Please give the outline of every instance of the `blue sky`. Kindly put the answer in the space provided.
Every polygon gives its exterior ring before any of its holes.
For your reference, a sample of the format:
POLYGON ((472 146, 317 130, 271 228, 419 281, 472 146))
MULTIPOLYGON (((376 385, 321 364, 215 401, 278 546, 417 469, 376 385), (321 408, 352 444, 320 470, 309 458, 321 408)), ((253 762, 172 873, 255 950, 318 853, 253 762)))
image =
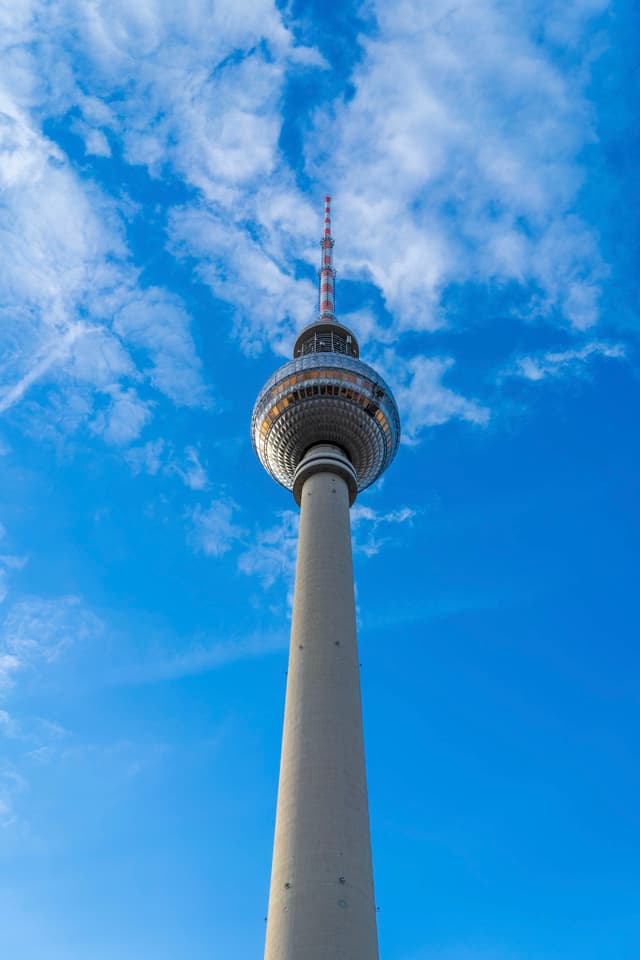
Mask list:
POLYGON ((585 0, 361 3, 161 2, 6 0, 0 4, 0 599, 0 953, 12 960, 248 960, 261 956, 266 913, 296 534, 296 505, 260 468, 250 446, 249 421, 255 395, 314 313, 323 195, 332 193, 338 313, 360 336, 362 355, 392 383, 401 412, 404 444, 383 481, 359 498, 352 516, 381 957, 392 960, 637 960, 640 952, 638 773, 638 255, 638 12, 632 3, 585 0))

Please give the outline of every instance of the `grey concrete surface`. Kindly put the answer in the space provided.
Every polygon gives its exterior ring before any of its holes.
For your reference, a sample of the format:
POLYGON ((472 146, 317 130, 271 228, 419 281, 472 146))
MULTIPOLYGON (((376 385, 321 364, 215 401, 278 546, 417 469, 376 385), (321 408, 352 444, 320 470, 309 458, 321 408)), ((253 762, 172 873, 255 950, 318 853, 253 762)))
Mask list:
MULTIPOLYGON (((360 683, 356 630, 349 509, 348 460, 342 468, 334 459, 334 469, 312 472, 304 479, 300 496, 300 527, 271 884, 264 960, 378 960, 378 951, 361 710, 360 683)), ((332 455, 345 457, 333 446, 332 455)))

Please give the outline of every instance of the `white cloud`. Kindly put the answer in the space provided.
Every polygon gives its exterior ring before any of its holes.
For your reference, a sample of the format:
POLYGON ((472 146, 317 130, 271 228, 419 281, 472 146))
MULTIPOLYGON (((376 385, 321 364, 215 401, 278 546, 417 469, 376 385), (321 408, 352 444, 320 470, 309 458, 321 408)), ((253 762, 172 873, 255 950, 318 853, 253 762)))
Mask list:
POLYGON ((185 446, 182 456, 175 453, 174 445, 160 437, 139 447, 132 447, 127 451, 126 458, 130 465, 134 474, 145 472, 154 477, 160 473, 169 476, 178 476, 189 489, 197 491, 206 489, 209 485, 209 480, 206 468, 202 463, 199 451, 194 446, 185 446))
MULTIPOLYGON (((197 274, 210 288, 215 297, 226 300, 234 306, 234 333, 246 353, 256 353, 268 342, 274 351, 285 355, 289 353, 294 332, 313 319, 316 296, 315 287, 307 281, 295 279, 292 272, 292 261, 295 250, 291 239, 284 236, 285 226, 279 218, 278 196, 274 199, 272 190, 265 185, 255 196, 250 196, 236 206, 235 213, 226 210, 224 216, 200 204, 175 210, 171 216, 170 231, 173 252, 178 256, 189 254, 198 259, 197 274), (266 234, 258 241, 246 231, 246 219, 266 217, 266 207, 274 219, 266 228, 266 234), (274 201, 270 209, 267 201, 270 197, 274 201)), ((300 202, 298 213, 298 225, 306 221, 310 235, 318 229, 318 211, 312 211, 308 203, 300 202)))
POLYGON ((179 301, 160 289, 150 288, 133 297, 116 313, 113 326, 116 333, 126 342, 145 353, 149 358, 150 364, 145 371, 152 383, 163 393, 179 405, 194 406, 206 405, 207 399, 201 377, 201 364, 190 335, 190 320, 179 301))
MULTIPOLYGON (((316 113, 316 135, 307 142, 307 168, 319 181, 339 184, 334 218, 340 242, 340 260, 350 274, 371 278, 380 286, 398 330, 431 329, 444 323, 439 297, 448 283, 472 281, 508 281, 537 285, 542 295, 531 307, 548 315, 559 306, 565 320, 580 330, 597 320, 599 288, 604 273, 594 233, 571 212, 584 177, 579 160, 580 150, 594 137, 585 93, 588 77, 578 71, 560 71, 546 50, 531 39, 546 24, 536 5, 524 2, 510 7, 492 0, 454 6, 444 0, 426 5, 417 0, 391 4, 373 2, 378 28, 373 36, 361 38, 363 56, 352 78, 355 96, 316 113), (330 146, 326 147, 326 129, 331 129, 330 146)), ((575 17, 572 28, 578 35, 584 28, 583 18, 607 4, 581 5, 582 18, 575 17)))
POLYGON ((212 500, 208 508, 204 509, 198 504, 191 514, 192 524, 192 537, 196 547, 208 556, 220 557, 230 551, 236 542, 242 539, 245 534, 244 529, 234 522, 233 517, 238 508, 232 500, 218 498, 212 500))
POLYGON ((540 12, 543 17, 542 27, 547 38, 561 46, 573 47, 579 44, 585 20, 603 14, 611 5, 610 0, 572 0, 571 4, 560 0, 547 0, 546 9, 542 8, 540 12))
MULTIPOLYGON (((584 177, 578 155, 594 137, 586 94, 587 71, 562 72, 547 49, 531 38, 545 32, 555 43, 560 35, 581 36, 587 19, 607 6, 603 1, 579 4, 568 14, 556 6, 545 19, 530 2, 509 9, 493 0, 453 8, 443 0, 426 8, 416 0, 397 4, 373 3, 379 26, 373 37, 360 37, 364 53, 352 77, 354 96, 317 110, 306 148, 308 173, 323 186, 337 185, 334 221, 339 242, 338 263, 343 274, 377 283, 393 318, 389 331, 368 323, 369 334, 387 341, 407 331, 438 329, 448 322, 440 300, 447 285, 470 282, 501 284, 514 281, 531 297, 526 312, 581 331, 599 320, 600 289, 608 270, 600 258, 596 234, 572 212, 584 177)), ((264 165, 261 178, 248 179, 240 196, 228 186, 206 187, 207 202, 173 211, 171 233, 175 253, 187 252, 198 260, 197 272, 215 294, 235 305, 235 332, 246 352, 255 352, 267 341, 277 353, 287 353, 295 330, 311 318, 315 295, 309 284, 293 279, 289 268, 293 254, 315 264, 318 255, 312 243, 319 217, 282 167, 264 165), (259 227, 249 233, 247 222, 259 227)), ((479 423, 486 417, 477 404, 455 401, 450 391, 440 396, 454 415, 479 423)))
POLYGON ((443 379, 454 363, 452 358, 416 356, 406 361, 388 352, 386 360, 390 370, 395 395, 402 417, 402 440, 409 444, 418 443, 424 428, 442 424, 452 419, 457 419, 480 425, 487 424, 491 415, 489 409, 476 401, 468 399, 442 383, 443 379))
POLYGON ((183 465, 175 461, 169 467, 180 476, 186 486, 193 490, 201 490, 206 489, 209 485, 207 471, 201 462, 199 452, 193 447, 185 447, 185 461, 183 465))
POLYGON ((12 555, 5 554, 0 556, 0 604, 5 600, 8 592, 8 581, 11 571, 21 569, 27 562, 26 558, 12 555))
MULTIPOLYGON (((21 569, 26 565, 27 561, 26 557, 8 553, 0 554, 0 604, 5 600, 8 592, 8 583, 11 572, 17 570, 21 569)), ((6 536, 6 531, 4 525, 0 522, 0 541, 6 536)))
POLYGON ((116 115, 109 119, 123 138, 128 161, 145 164, 156 174, 169 162, 183 178, 217 199, 231 196, 238 186, 268 173, 275 166, 280 125, 277 101, 286 64, 300 60, 321 62, 313 51, 296 48, 275 4, 269 0, 236 3, 226 0, 212 5, 204 0, 192 0, 186 8, 145 2, 133 8, 122 0, 113 3, 97 2, 89 8, 79 1, 65 3, 68 20, 53 25, 69 35, 68 22, 73 20, 75 36, 68 39, 77 44, 95 72, 94 87, 122 92, 116 115))
POLYGON ((627 354, 624 345, 595 341, 591 341, 579 347, 558 351, 549 351, 531 355, 520 356, 515 359, 512 364, 503 371, 502 377, 519 377, 532 381, 541 381, 545 379, 576 375, 581 371, 586 372, 588 362, 599 357, 614 359, 621 359, 627 354))
POLYGON ((40 413, 66 431, 91 420, 97 393, 110 399, 111 415, 94 417, 93 429, 104 429, 108 442, 125 443, 136 436, 151 411, 148 402, 137 395, 142 380, 177 404, 205 405, 208 401, 199 360, 191 336, 189 318, 178 298, 158 288, 139 289, 137 270, 132 266, 125 240, 123 204, 109 198, 88 179, 75 172, 62 151, 40 131, 41 118, 61 107, 80 101, 93 122, 110 119, 110 108, 76 89, 60 51, 68 46, 61 42, 51 73, 43 84, 50 45, 65 25, 64 9, 33 4, 33 19, 24 18, 5 36, 4 69, 0 92, 0 182, 3 192, 0 215, 4 254, 0 264, 0 288, 2 292, 0 394, 0 412, 18 405, 39 382, 55 384, 62 408, 75 411, 69 419, 46 400, 40 413), (53 25, 47 21, 57 12, 61 19, 53 25))
POLYGON ((142 401, 134 389, 130 388, 123 389, 118 386, 114 386, 106 391, 110 399, 107 408, 98 412, 90 426, 94 432, 102 434, 107 442, 117 446, 124 446, 137 439, 145 425, 151 417, 150 405, 142 401))
POLYGON ((391 532, 400 525, 411 524, 417 515, 417 511, 412 508, 404 507, 392 511, 380 512, 368 506, 356 502, 351 510, 351 519, 353 535, 353 549, 355 553, 361 553, 368 557, 376 556, 386 544, 399 542, 398 532, 391 532))
MULTIPOLYGON (((287 592, 287 599, 290 607, 293 601, 299 525, 299 512, 292 510, 286 510, 279 513, 277 523, 265 529, 258 529, 251 544, 238 557, 238 570, 247 575, 257 577, 265 590, 270 589, 274 584, 283 585, 287 592)), ((413 520, 417 514, 412 508, 406 507, 382 513, 368 506, 357 503, 351 508, 351 521, 354 552, 360 552, 367 556, 373 556, 394 539, 390 534, 392 528, 413 520)))
POLYGON ((81 182, 69 167, 62 152, 36 129, 27 115, 5 94, 0 132, 0 179, 5 189, 1 213, 5 232, 5 255, 0 266, 0 277, 7 307, 18 308, 24 324, 40 324, 43 335, 66 332, 72 320, 77 320, 77 307, 100 316, 100 303, 122 278, 116 264, 126 252, 116 210, 91 184, 81 182))
POLYGON ((283 579, 291 594, 295 575, 299 516, 298 511, 286 510, 280 513, 278 523, 266 529, 258 530, 250 547, 239 556, 238 567, 242 573, 258 577, 264 588, 269 588, 277 581, 283 579))
MULTIPOLYGON (((312 317, 315 292, 309 284, 294 280, 290 265, 293 252, 299 253, 299 236, 307 245, 317 229, 318 213, 299 194, 290 171, 284 167, 278 143, 282 124, 282 94, 288 70, 304 65, 327 66, 316 51, 296 44, 273 0, 240 3, 192 1, 178 16, 172 6, 147 4, 133 14, 129 5, 65 3, 57 15, 48 10, 43 21, 48 28, 38 35, 40 60, 57 77, 56 94, 64 106, 78 105, 84 119, 75 125, 90 149, 105 155, 109 148, 104 131, 120 140, 128 163, 145 165, 156 178, 169 171, 200 191, 200 199, 172 215, 173 251, 184 251, 198 258, 197 272, 215 294, 236 306, 236 334, 249 353, 270 340, 282 352, 281 338, 290 339, 294 328, 312 317), (73 71, 73 58, 61 65, 58 60, 62 37, 72 53, 78 43, 86 69, 82 79, 82 92, 73 71), (98 96, 83 93, 89 86, 97 95, 109 91, 109 107, 98 96), (258 225, 258 237, 246 229, 251 221, 258 225)), ((161 342, 162 324, 158 319, 148 343, 161 342)), ((170 374, 173 381, 179 357, 172 348, 170 374)), ((156 366, 152 374, 156 379, 163 372, 156 366)))
POLYGON ((149 441, 144 445, 137 447, 131 447, 126 454, 126 458, 134 474, 147 473, 152 476, 156 476, 164 464, 164 454, 166 446, 165 440, 158 437, 155 441, 149 441))
POLYGON ((17 819, 17 815, 14 811, 15 800, 18 795, 24 793, 28 788, 28 784, 25 778, 16 770, 9 767, 0 770, 0 825, 4 828, 14 825, 17 819))
MULTIPOLYGON (((65 407, 76 407, 79 423, 90 419, 96 393, 110 398, 108 415, 100 414, 93 421, 93 430, 104 431, 107 441, 121 445, 136 437, 150 415, 150 405, 138 396, 136 385, 143 377, 174 402, 193 405, 207 402, 199 363, 190 334, 188 317, 176 298, 156 289, 133 292, 138 278, 128 264, 116 205, 106 200, 89 184, 80 182, 55 147, 28 127, 26 120, 15 113, 4 121, 5 139, 0 165, 7 187, 0 215, 9 238, 0 267, 0 282, 4 299, 3 313, 13 321, 3 324, 2 343, 5 361, 0 372, 0 412, 20 403, 26 392, 42 379, 54 383, 63 391, 65 407), (141 350, 150 363, 138 371, 129 349, 141 350), (91 324, 79 319, 80 314, 89 314, 91 324), (117 316, 115 328, 111 329, 108 318, 117 316)), ((48 411, 55 420, 56 410, 48 411)))
POLYGON ((94 331, 79 324, 74 324, 57 336, 43 348, 41 357, 35 361, 17 383, 5 389, 0 396, 0 414, 5 412, 20 401, 29 388, 48 373, 50 368, 66 360, 71 353, 72 347, 75 341, 86 334, 94 331))
POLYGON ((32 671, 54 663, 73 645, 83 643, 103 632, 103 622, 74 595, 48 600, 36 597, 26 597, 14 603, 7 613, 0 627, 0 689, 12 686, 18 674, 24 671, 32 671))
POLYGON ((4 113, 5 146, 0 173, 9 189, 5 221, 11 236, 0 284, 11 292, 12 342, 6 353, 14 358, 0 377, 0 402, 8 410, 38 381, 57 383, 59 406, 75 410, 71 418, 49 408, 48 412, 61 431, 89 422, 112 443, 123 445, 135 438, 152 413, 147 397, 137 396, 142 377, 179 405, 206 405, 209 401, 185 311, 177 299, 158 289, 138 290, 138 275, 131 265, 122 222, 125 205, 109 199, 71 169, 63 152, 41 133, 41 119, 75 111, 72 129, 83 138, 87 154, 109 158, 112 139, 119 142, 129 164, 144 164, 158 178, 168 169, 201 192, 208 206, 175 214, 174 244, 187 248, 177 223, 187 230, 200 217, 203 245, 189 244, 202 258, 200 274, 222 296, 239 305, 237 332, 246 349, 254 349, 256 338, 246 312, 261 299, 259 341, 274 317, 289 336, 292 318, 299 325, 312 314, 313 291, 293 280, 275 248, 302 211, 295 189, 272 186, 263 201, 269 219, 283 228, 263 244, 252 242, 246 231, 247 213, 260 220, 257 201, 243 210, 244 199, 278 170, 277 181, 283 183, 280 152, 281 96, 288 68, 324 64, 317 52, 296 44, 273 0, 211 3, 197 0, 180 9, 149 2, 136 5, 68 0, 52 6, 33 0, 22 7, 23 16, 6 16, 4 85, 0 105, 4 113), (70 344, 82 335, 80 316, 99 322, 103 335, 71 356, 70 344), (212 272, 212 263, 223 255, 229 260, 223 284, 212 272), (204 234, 215 211, 221 212, 224 233, 204 234), (96 390, 110 398, 108 413, 93 410, 96 390), (101 351, 106 363, 97 371, 90 358, 101 351))
POLYGON ((22 665, 19 659, 15 655, 3 652, 0 648, 0 693, 5 689, 11 687, 14 681, 14 675, 20 670, 22 665))
POLYGON ((111 157, 112 153, 108 140, 105 134, 102 130, 89 127, 86 123, 78 123, 75 129, 82 137, 85 142, 85 150, 88 155, 107 157, 111 157))
MULTIPOLYGON (((298 45, 273 0, 211 3, 193 0, 186 5, 67 0, 54 4, 25 0, 19 11, 4 12, 4 67, 0 101, 7 257, 0 264, 0 280, 13 323, 4 325, 6 362, 0 374, 0 407, 16 406, 39 381, 55 384, 44 405, 61 432, 89 424, 114 445, 130 445, 153 416, 154 390, 179 405, 202 406, 210 402, 184 305, 161 288, 142 289, 125 240, 126 201, 111 199, 72 169, 63 153, 42 132, 42 120, 73 112, 72 128, 83 138, 87 155, 107 158, 117 143, 127 163, 146 166, 152 177, 175 177, 199 195, 168 214, 169 250, 193 259, 195 274, 233 308, 233 333, 248 354, 269 343, 277 353, 287 354, 295 331, 314 316, 315 286, 294 276, 293 257, 316 264, 319 211, 303 194, 279 149, 283 93, 289 75, 301 65, 326 68, 317 51, 298 45)), ((306 140, 307 174, 323 188, 337 186, 334 215, 342 274, 376 283, 392 316, 388 331, 367 320, 367 335, 389 342, 406 331, 428 331, 446 324, 441 297, 448 284, 515 282, 532 294, 527 311, 580 332, 598 321, 601 285, 606 275, 595 234, 572 212, 584 177, 579 156, 594 135, 587 99, 589 51, 572 70, 562 70, 553 57, 553 44, 577 47, 588 18, 606 9, 606 0, 546 4, 543 13, 529 0, 507 6, 494 0, 452 6, 445 0, 372 3, 377 29, 359 40, 362 52, 351 78, 353 93, 315 111, 306 140)), ((447 361, 421 357, 407 378, 423 376, 430 382, 430 398, 422 403, 409 396, 404 437, 415 443, 423 427, 453 416, 482 424, 488 411, 439 383, 447 361)))
POLYGON ((15 738, 18 734, 19 727, 16 721, 6 710, 0 709, 0 733, 7 738, 15 738))

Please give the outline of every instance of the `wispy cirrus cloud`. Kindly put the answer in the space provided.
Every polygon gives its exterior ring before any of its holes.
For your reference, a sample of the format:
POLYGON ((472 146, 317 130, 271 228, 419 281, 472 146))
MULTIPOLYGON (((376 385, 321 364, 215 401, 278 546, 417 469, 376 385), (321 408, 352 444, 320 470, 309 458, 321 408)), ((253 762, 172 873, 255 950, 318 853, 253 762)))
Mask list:
POLYGON ((78 323, 71 326, 62 334, 53 338, 51 343, 44 348, 42 357, 34 362, 23 376, 14 384, 5 388, 4 392, 0 397, 0 414, 5 412, 21 400, 30 387, 49 372, 50 368, 66 360, 70 354, 73 343, 80 337, 94 332, 97 328, 87 328, 78 323))
MULTIPOLYGON (((27 564, 27 557, 7 552, 0 553, 0 604, 6 599, 8 591, 8 584, 11 572, 22 569, 27 564)), ((0 522, 0 542, 6 537, 6 531, 4 525, 0 522)))
POLYGON ((184 458, 182 462, 177 460, 169 465, 169 471, 177 474, 188 488, 197 491, 205 490, 209 485, 209 480, 206 467, 202 462, 200 453, 192 446, 187 446, 184 451, 184 458))
POLYGON ((316 294, 314 284, 294 276, 294 257, 300 254, 294 240, 303 225, 307 228, 304 246, 317 230, 318 214, 305 199, 276 186, 263 184, 240 201, 235 208, 220 213, 219 208, 200 202, 172 211, 169 226, 171 249, 178 258, 188 255, 196 259, 198 277, 209 286, 213 295, 233 305, 233 333, 246 353, 256 354, 268 343, 275 352, 286 356, 289 352, 294 332, 312 320, 316 294), (254 221, 262 229, 257 240, 246 228, 247 221, 254 221))
POLYGON ((237 504, 229 498, 219 497, 211 500, 208 507, 204 508, 199 504, 191 511, 190 516, 192 524, 191 539, 196 548, 208 556, 221 557, 230 551, 238 542, 243 540, 246 534, 245 530, 240 524, 236 523, 234 517, 238 510, 237 504))
MULTIPOLYGON (((266 528, 258 528, 251 541, 238 555, 238 568, 241 573, 258 578, 263 589, 268 590, 276 584, 287 587, 289 605, 293 600, 293 595, 298 541, 299 513, 293 510, 280 511, 276 523, 266 528)), ((388 545, 397 542, 398 537, 393 531, 403 524, 411 524, 418 514, 417 510, 407 506, 389 511, 381 511, 356 501, 350 512, 354 551, 369 557, 375 556, 388 545)))
MULTIPOLYGON (((541 11, 534 4, 520 3, 517 16, 493 0, 453 9, 443 1, 426 9, 411 1, 395 7, 373 4, 378 29, 373 36, 360 38, 363 53, 351 77, 353 95, 316 108, 304 140, 307 172, 321 185, 336 186, 335 226, 339 241, 338 261, 343 275, 377 285, 390 314, 388 325, 365 323, 370 338, 388 343, 405 333, 443 329, 449 322, 443 298, 449 287, 466 284, 516 285, 520 292, 511 317, 516 324, 532 317, 576 334, 600 322, 599 300, 608 269, 599 252, 597 235, 574 211, 584 177, 580 152, 595 138, 587 95, 588 55, 573 73, 561 70, 555 59, 555 43, 578 47, 589 20, 607 8, 606 0, 541 11)), ((177 254, 188 252, 214 293, 234 303, 236 332, 244 349, 253 353, 266 342, 286 354, 295 329, 310 319, 308 285, 293 276, 290 265, 294 253, 315 265, 316 253, 309 241, 315 215, 281 166, 277 169, 284 191, 268 175, 247 189, 236 212, 222 204, 190 204, 172 212, 171 237, 177 254), (218 254, 226 240, 229 252, 226 258, 218 254)), ((490 418, 487 405, 442 384, 454 358, 418 356, 414 368, 399 379, 425 382, 425 396, 399 386, 406 409, 405 439, 416 444, 426 427, 455 418, 482 425, 490 418)), ((402 361, 388 354, 388 367, 402 366, 402 361)))
POLYGON ((445 323, 440 297, 448 284, 471 281, 514 282, 534 288, 531 310, 548 318, 554 309, 576 330, 591 326, 598 318, 599 287, 607 271, 600 258, 596 235, 572 212, 583 178, 579 152, 594 137, 586 95, 587 71, 563 72, 554 64, 553 49, 539 38, 553 34, 554 23, 566 31, 569 20, 576 39, 589 18, 605 9, 608 2, 577 4, 570 19, 556 5, 550 12, 526 1, 511 9, 492 0, 452 7, 446 0, 426 5, 408 0, 404 4, 372 4, 378 28, 374 36, 362 38, 363 55, 352 77, 354 96, 316 113, 316 133, 307 144, 307 166, 320 181, 329 169, 341 192, 335 218, 341 241, 341 258, 350 274, 372 279, 379 285, 398 330, 430 330, 445 323), (326 146, 325 130, 331 129, 330 148, 326 146))
POLYGON ((28 558, 9 554, 2 554, 0 557, 0 604, 4 601, 7 595, 8 589, 8 580, 12 571, 18 570, 25 566, 28 558))
POLYGON ((177 477, 191 490, 206 490, 209 485, 209 479, 206 466, 202 461, 202 454, 194 447, 187 445, 180 454, 175 449, 173 444, 159 436, 156 440, 151 440, 139 447, 132 447, 127 452, 126 457, 134 474, 146 473, 153 477, 159 474, 168 477, 177 477))
POLYGON ((125 680, 130 679, 136 683, 177 679, 209 672, 243 661, 257 659, 285 650, 288 644, 287 632, 264 633, 224 640, 203 638, 197 642, 189 644, 183 649, 158 654, 132 667, 131 678, 125 673, 125 680))
POLYGON ((12 738, 16 736, 18 731, 18 726, 14 718, 4 709, 0 709, 0 734, 6 737, 12 738))
POLYGON ((25 713, 19 696, 26 682, 39 681, 67 665, 72 653, 103 637, 106 625, 80 597, 72 595, 45 598, 33 595, 19 598, 9 605, 0 622, 0 699, 4 703, 0 713, 0 734, 4 739, 3 762, 0 766, 0 825, 7 828, 24 826, 24 800, 30 789, 30 765, 52 756, 68 733, 57 721, 25 713))
POLYGON ((210 483, 206 466, 203 462, 201 452, 193 446, 187 445, 181 453, 177 452, 172 443, 164 438, 158 438, 138 446, 131 447, 126 454, 126 458, 134 474, 146 473, 151 476, 163 475, 169 477, 178 477, 190 490, 199 491, 206 490, 210 483))
POLYGON ((15 824, 18 818, 15 808, 17 797, 28 789, 28 783, 24 776, 17 770, 9 766, 0 769, 0 826, 7 828, 15 824))
MULTIPOLYGON (((88 126, 99 124, 116 132, 123 141, 128 162, 147 166, 157 176, 168 165, 211 200, 224 204, 232 203, 240 188, 271 172, 278 163, 281 118, 278 100, 288 65, 323 63, 315 50, 296 43, 272 0, 211 5, 204 0, 193 1, 187 11, 153 3, 144 3, 135 9, 120 0, 113 4, 98 2, 90 10, 76 0, 65 4, 68 20, 54 24, 71 43, 79 46, 91 71, 89 81, 96 96, 106 89, 124 94, 107 112, 95 111, 95 101, 78 98, 88 126), (73 36, 67 27, 73 17, 73 36)), ((45 46, 52 59, 59 46, 55 41, 45 46)), ((79 86, 78 75, 72 81, 79 86)))
POLYGON ((239 555, 238 568, 242 573, 257 577, 266 590, 283 579, 292 594, 296 558, 299 518, 297 511, 286 510, 279 513, 277 523, 265 529, 258 529, 250 546, 239 555))
POLYGON ((411 524, 418 514, 416 510, 407 506, 397 509, 384 512, 379 511, 367 505, 356 503, 351 510, 351 519, 353 534, 353 546, 354 552, 362 553, 368 557, 376 556, 386 544, 398 543, 397 527, 406 524, 411 524))
POLYGON ((49 600, 38 597, 24 597, 14 603, 8 610, 0 626, 0 689, 11 687, 20 673, 40 669, 56 662, 73 646, 100 635, 104 628, 102 621, 76 596, 66 596, 49 600))
POLYGON ((503 370, 501 377, 517 377, 536 382, 551 378, 558 378, 586 374, 589 368, 589 363, 599 358, 620 359, 626 357, 627 351, 623 344, 609 343, 601 341, 591 341, 581 346, 563 350, 545 351, 529 355, 523 355, 514 359, 512 363, 503 370))
POLYGON ((160 475, 167 477, 178 477, 191 490, 206 490, 210 483, 206 463, 204 463, 201 451, 188 444, 180 453, 176 450, 174 444, 162 437, 158 437, 136 447, 130 447, 126 454, 126 458, 134 474, 146 473, 153 477, 160 475))
POLYGON ((110 199, 90 181, 80 178, 59 148, 38 130, 29 114, 18 107, 5 90, 4 112, 0 124, 0 180, 5 188, 0 213, 0 220, 5 240, 5 255, 0 266, 0 286, 3 292, 1 347, 4 360, 0 369, 0 413, 10 411, 41 381, 54 386, 64 408, 76 411, 74 418, 61 419, 54 403, 48 402, 42 415, 66 428, 84 423, 114 444, 125 444, 136 438, 151 415, 149 401, 140 395, 141 386, 157 390, 179 405, 199 405, 208 402, 199 361, 191 338, 189 317, 176 296, 155 288, 139 289, 138 272, 130 264, 122 214, 118 202, 110 199))
POLYGON ((490 409, 478 401, 467 398, 443 382, 447 373, 455 365, 452 357, 429 357, 418 355, 408 360, 403 360, 389 352, 386 357, 397 402, 402 413, 402 440, 409 444, 418 443, 425 429, 456 419, 484 427, 490 418, 490 409))
MULTIPOLYGON (((233 306, 229 332, 249 355, 269 346, 286 355, 295 331, 313 316, 315 289, 295 263, 315 265, 318 212, 281 145, 284 90, 298 70, 326 73, 328 64, 316 48, 295 42, 291 22, 272 1, 215 4, 197 0, 179 14, 170 6, 148 2, 138 5, 27 0, 17 16, 5 9, 0 175, 6 188, 3 212, 7 257, 0 267, 0 285, 8 292, 0 407, 12 412, 40 383, 54 387, 31 410, 63 434, 87 426, 115 446, 131 445, 152 422, 160 396, 182 406, 208 406, 212 401, 184 305, 171 290, 142 284, 127 233, 141 208, 104 185, 91 158, 132 170, 144 167, 152 181, 178 183, 184 197, 159 216, 157 248, 189 264, 215 297, 233 306), (87 164, 82 171, 55 142, 47 123, 61 124, 84 142, 87 164)), ((607 273, 594 231, 574 211, 584 177, 581 155, 595 135, 587 96, 591 51, 582 49, 572 71, 560 70, 555 53, 560 43, 570 59, 583 40, 588 22, 608 7, 606 0, 540 6, 524 0, 511 9, 493 0, 453 8, 443 0, 428 6, 409 0, 399 5, 371 4, 376 30, 360 39, 360 55, 349 78, 350 90, 301 111, 298 127, 307 180, 336 192, 335 219, 341 274, 376 286, 389 313, 384 324, 369 323, 368 336, 389 343, 407 333, 434 331, 450 323, 443 295, 458 284, 515 285, 521 293, 512 320, 535 317, 578 334, 600 322, 599 301, 607 273)), ((413 376, 429 380, 429 398, 419 410, 409 394, 405 438, 418 443, 425 426, 448 419, 485 423, 487 406, 441 385, 443 359, 426 356, 423 344, 413 376)))
MULTIPOLYGON (((180 405, 207 405, 209 398, 190 330, 190 319, 177 296, 159 287, 142 287, 127 244, 125 221, 132 213, 119 197, 108 196, 84 170, 81 175, 58 146, 42 130, 42 121, 73 112, 72 129, 84 135, 88 154, 109 157, 111 139, 119 140, 130 163, 143 163, 157 177, 168 163, 187 182, 199 188, 240 185, 272 165, 279 134, 278 109, 264 109, 278 93, 285 64, 313 58, 312 52, 296 47, 271 3, 216 7, 196 2, 178 24, 171 10, 150 4, 133 14, 125 4, 117 11, 100 3, 90 9, 71 0, 55 7, 32 0, 16 18, 5 16, 3 81, 0 93, 0 180, 5 188, 2 213, 7 255, 0 269, 0 283, 11 324, 4 325, 6 363, 0 379, 0 403, 6 412, 40 382, 55 384, 65 407, 75 409, 75 417, 58 420, 63 430, 87 422, 113 444, 126 445, 139 434, 152 415, 149 387, 180 405), (108 105, 104 97, 122 89, 123 95, 108 105), (80 342, 88 331, 97 335, 88 347, 80 342), (222 65, 233 51, 244 51, 243 55, 222 65), (259 45, 267 39, 271 53, 259 45), (210 129, 219 130, 212 142, 210 129)), ((54 402, 47 410, 56 419, 54 402)))
POLYGON ((3 762, 0 766, 0 826, 7 829, 23 826, 23 804, 30 787, 28 766, 34 760, 39 760, 50 753, 53 745, 65 733, 59 724, 42 718, 22 715, 19 705, 20 684, 46 673, 64 660, 66 654, 76 645, 81 645, 102 634, 105 625, 76 595, 48 599, 32 596, 19 599, 11 605, 0 622, 0 698, 10 709, 0 708, 0 737, 4 738, 3 762), (14 702, 18 705, 15 712, 12 706, 14 702))

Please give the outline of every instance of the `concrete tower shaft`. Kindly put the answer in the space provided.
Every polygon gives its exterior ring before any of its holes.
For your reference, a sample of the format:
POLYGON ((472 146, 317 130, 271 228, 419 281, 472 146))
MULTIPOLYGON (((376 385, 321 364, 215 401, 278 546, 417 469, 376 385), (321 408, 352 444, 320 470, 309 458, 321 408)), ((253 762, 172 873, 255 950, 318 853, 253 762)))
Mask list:
POLYGON ((349 512, 353 471, 346 457, 337 448, 317 446, 303 460, 299 539, 276 825, 268 917, 265 960, 377 960, 378 954, 360 696, 359 668, 356 634, 349 512))

